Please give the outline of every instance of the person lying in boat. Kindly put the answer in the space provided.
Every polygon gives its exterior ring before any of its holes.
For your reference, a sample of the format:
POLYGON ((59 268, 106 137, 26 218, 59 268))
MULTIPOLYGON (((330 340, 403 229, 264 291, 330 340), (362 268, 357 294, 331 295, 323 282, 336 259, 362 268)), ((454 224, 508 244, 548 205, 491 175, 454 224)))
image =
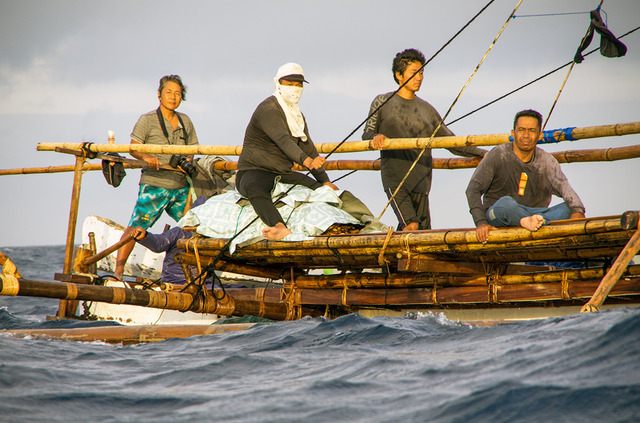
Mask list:
POLYGON ((257 106, 246 129, 242 152, 239 157, 236 178, 236 190, 249 200, 256 213, 267 226, 262 232, 263 236, 270 240, 280 240, 291 233, 273 202, 271 195, 276 181, 288 184, 296 184, 315 189, 323 185, 338 189, 330 180, 323 167, 325 159, 319 155, 310 137, 305 119, 298 106, 305 79, 302 67, 295 63, 286 63, 279 68, 274 79, 275 93, 257 106), (315 180, 308 176, 291 170, 294 163, 304 166, 310 170, 315 180))
MULTIPOLYGON (((145 161, 150 167, 142 170, 138 197, 129 224, 122 237, 123 238, 131 234, 136 226, 147 228, 151 227, 165 211, 177 222, 184 214, 189 188, 185 171, 178 167, 176 171, 160 169, 161 164, 168 165, 171 160, 171 155, 165 154, 131 153, 136 159, 145 161)), ((137 122, 131 135, 131 144, 178 145, 198 145, 198 139, 193 124, 187 115, 175 111, 186 98, 186 89, 179 75, 167 75, 160 79, 158 91, 159 107, 155 110, 142 115, 137 122)), ((134 247, 134 242, 130 242, 118 250, 114 276, 121 280, 125 264, 134 247)), ((189 156, 187 162, 193 159, 189 156)))
POLYGON ((502 144, 492 149, 482 160, 475 171, 466 190, 466 194, 471 214, 474 220, 478 240, 483 243, 488 242, 489 233, 493 227, 520 226, 534 232, 550 221, 567 219, 584 218, 585 208, 577 193, 573 190, 556 159, 550 154, 535 146, 541 134, 542 115, 534 110, 523 110, 516 114, 512 132, 513 142, 502 144), (561 197, 565 201, 550 208, 551 194, 561 197))
MULTIPOLYGON (((417 49, 407 49, 396 54, 392 64, 392 72, 395 82, 401 86, 396 96, 393 92, 379 95, 373 100, 363 134, 363 140, 371 139, 375 148, 382 149, 387 138, 430 138, 442 119, 434 107, 416 95, 423 81, 423 67, 426 57, 417 49), (370 114, 385 103, 374 115, 370 114)), ((391 205, 398 220, 398 230, 422 230, 431 228, 429 205, 429 194, 432 178, 432 158, 430 149, 426 149, 406 180, 401 184, 403 179, 421 152, 421 149, 407 149, 403 150, 381 150, 381 177, 385 193, 390 199, 400 185, 391 205)), ((447 149, 453 154, 470 157, 483 157, 487 151, 476 147, 462 147, 447 149)), ((439 129, 435 136, 453 136, 453 132, 443 124, 439 129)))
MULTIPOLYGON (((149 232, 143 227, 138 226, 131 229, 136 242, 156 253, 160 253, 165 252, 161 275, 162 282, 173 284, 185 284, 185 276, 181 264, 175 261, 174 257, 176 253, 182 251, 177 248, 177 242, 181 239, 191 238, 194 234, 179 227, 174 227, 160 234, 154 234, 149 232)), ((208 198, 201 196, 196 199, 191 208, 191 210, 205 203, 208 198)))

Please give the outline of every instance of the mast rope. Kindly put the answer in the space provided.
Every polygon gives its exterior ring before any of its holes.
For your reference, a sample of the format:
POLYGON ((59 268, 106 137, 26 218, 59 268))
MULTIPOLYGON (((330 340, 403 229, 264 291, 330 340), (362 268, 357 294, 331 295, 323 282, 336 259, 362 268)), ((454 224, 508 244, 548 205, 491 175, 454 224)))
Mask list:
POLYGON ((460 34, 481 14, 496 0, 490 0, 486 5, 457 32, 437 51, 426 61, 416 73, 412 75, 401 85, 384 101, 376 108, 352 131, 330 152, 324 158, 328 157, 332 154, 343 144, 375 114, 408 83, 413 79, 413 77, 421 71, 460 34))
MULTIPOLYGON (((452 121, 444 124, 447 126, 450 126, 459 121, 491 105, 523 89, 535 83, 572 64, 574 61, 570 61, 525 84, 493 100, 457 118, 452 121)), ((620 36, 619 39, 631 34, 636 31, 640 29, 640 26, 635 28, 620 36)), ((583 55, 585 57, 599 51, 599 47, 591 50, 583 55)))
MULTIPOLYGON (((541 129, 544 131, 549 120, 562 93, 568 79, 576 63, 576 58, 575 56, 573 61, 572 61, 568 71, 561 85, 557 95, 554 101, 541 129)), ((585 41, 589 37, 593 30, 590 24, 586 32, 581 41, 579 46, 582 46, 585 41)), ((601 0, 597 8, 598 12, 600 10, 604 0, 601 0)))
POLYGON ((514 19, 519 18, 540 17, 558 16, 569 15, 590 14, 590 11, 587 11, 583 12, 566 12, 558 13, 540 14, 518 15, 513 15, 512 18, 514 19))
POLYGON ((470 83, 503 32, 513 16, 521 4, 523 0, 520 0, 511 14, 496 36, 486 52, 459 93, 435 129, 417 157, 394 192, 389 199, 387 203, 378 217, 379 221, 382 216, 414 168, 424 153, 430 146, 436 134, 442 126, 444 122, 459 99, 470 83))

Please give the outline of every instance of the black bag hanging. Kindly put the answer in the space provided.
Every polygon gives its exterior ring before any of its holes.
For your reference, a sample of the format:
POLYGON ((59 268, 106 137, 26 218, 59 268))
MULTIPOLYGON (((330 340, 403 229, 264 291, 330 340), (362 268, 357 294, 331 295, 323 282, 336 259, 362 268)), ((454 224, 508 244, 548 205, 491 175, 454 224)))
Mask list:
MULTIPOLYGON (((123 163, 118 161, 112 161, 103 159, 101 164, 102 166, 102 171, 108 184, 112 185, 114 187, 118 187, 126 175, 123 163)), ((106 153, 106 155, 117 157, 123 157, 116 153, 106 153)))

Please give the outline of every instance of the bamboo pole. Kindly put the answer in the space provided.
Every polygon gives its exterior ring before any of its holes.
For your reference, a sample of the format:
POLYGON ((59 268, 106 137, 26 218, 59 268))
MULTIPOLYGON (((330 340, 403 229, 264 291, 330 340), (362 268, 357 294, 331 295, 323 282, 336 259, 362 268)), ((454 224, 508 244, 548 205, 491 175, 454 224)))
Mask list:
MULTIPOLYGON (((275 267, 248 265, 231 262, 224 260, 219 260, 216 264, 215 269, 221 271, 235 273, 250 276, 271 279, 281 279, 287 270, 282 267, 275 267)), ((204 256, 197 258, 194 253, 178 252, 174 257, 176 262, 192 266, 197 266, 199 261, 201 266, 207 266, 213 263, 213 258, 204 256)), ((296 269, 296 274, 300 274, 300 271, 296 269)))
MULTIPOLYGON (((302 275, 294 278, 295 287, 302 289, 377 288, 393 289, 398 288, 411 288, 441 286, 486 286, 490 278, 486 275, 477 277, 442 275, 437 275, 426 273, 349 273, 337 275, 302 275)), ((572 269, 568 268, 541 272, 535 272, 523 274, 517 274, 491 275, 490 282, 502 285, 532 284, 561 282, 564 280, 571 281, 592 280, 603 277, 605 273, 602 268, 572 269)), ((634 265, 626 268, 625 276, 640 276, 640 265, 634 265)))
MULTIPOLYGON (((525 229, 520 234, 509 239, 483 244, 460 235, 448 237, 446 231, 430 231, 394 234, 381 252, 386 236, 381 234, 318 237, 312 240, 293 243, 263 241, 238 249, 237 253, 241 259, 224 255, 227 260, 285 266, 295 266, 304 268, 333 267, 343 268, 348 267, 380 267, 379 260, 380 253, 391 266, 400 258, 419 257, 416 255, 437 256, 439 260, 486 262, 506 262, 580 259, 617 256, 634 232, 620 230, 619 220, 605 220, 602 225, 594 226, 587 221, 576 224, 566 224, 569 228, 573 227, 576 231, 550 235, 538 232, 545 230, 551 232, 553 227, 544 227, 534 234, 525 229), (606 223, 613 221, 618 227, 608 228, 606 223)), ((224 246, 225 240, 211 239, 200 239, 198 247, 200 256, 217 256, 224 246)), ((179 243, 178 247, 183 248, 184 244, 179 243)), ((510 229, 515 232, 520 230, 510 229)))
MULTIPOLYGON (((302 289, 298 287, 288 287, 284 290, 293 290, 296 305, 319 306, 428 306, 454 304, 484 305, 511 302, 563 301, 589 297, 599 282, 591 279, 578 281, 559 281, 543 283, 528 283, 505 285, 491 283, 480 286, 453 286, 421 288, 388 288, 302 289)), ((257 289, 253 288, 229 288, 228 292, 238 299, 252 300, 259 296, 265 300, 278 298, 282 290, 278 288, 257 289)), ((622 281, 612 295, 619 296, 640 296, 640 277, 630 277, 622 281)))
MULTIPOLYGON (((255 301, 234 300, 230 295, 225 295, 222 300, 215 300, 210 292, 205 290, 202 296, 196 296, 187 292, 147 290, 79 284, 68 282, 40 281, 12 278, 0 274, 0 295, 11 296, 25 296, 49 298, 58 298, 64 300, 95 301, 117 304, 124 304, 163 309, 236 316, 251 315, 277 320, 284 320, 293 316, 285 303, 262 303, 255 301)), ((316 316, 323 315, 321 311, 304 308, 299 312, 304 315, 316 316)), ((222 298, 222 292, 218 291, 216 295, 222 298)))
POLYGON ((581 312, 589 312, 598 311, 608 295, 614 287, 625 269, 633 258, 640 250, 640 230, 639 228, 619 255, 610 270, 602 280, 597 289, 589 301, 582 307, 581 312))
MULTIPOLYGON (((475 229, 455 229, 433 230, 406 232, 395 232, 388 241, 387 248, 395 248, 395 251, 400 251, 407 245, 413 245, 441 247, 448 249, 452 245, 464 245, 477 244, 483 247, 488 247, 506 242, 527 241, 577 235, 621 231, 620 215, 608 218, 589 218, 549 225, 544 226, 535 232, 522 228, 511 227, 507 228, 497 228, 492 230, 487 244, 481 244, 477 239, 475 229)), ((327 250, 342 248, 351 249, 371 248, 380 250, 386 242, 387 233, 372 234, 318 236, 313 239, 294 243, 282 241, 263 241, 240 248, 243 253, 255 252, 267 256, 275 255, 278 250, 299 251, 299 255, 308 255, 308 250, 320 249, 327 250)), ((199 251, 213 250, 217 251, 223 248, 227 241, 223 239, 207 238, 200 238, 189 242, 195 242, 199 251)), ((180 240, 177 245, 181 249, 185 249, 187 240, 180 240)))
POLYGON ((131 234, 126 237, 122 239, 115 244, 111 246, 99 253, 89 257, 83 258, 81 265, 86 266, 96 263, 121 247, 126 244, 134 238, 134 234, 131 234))
MULTIPOLYGON (((133 152, 163 154, 190 154, 237 156, 242 152, 242 146, 208 146, 204 145, 190 146, 131 144, 91 144, 84 147, 93 152, 105 152, 128 153, 133 152)), ((509 134, 490 134, 486 135, 477 135, 442 137, 435 137, 429 146, 431 148, 450 148, 468 146, 486 146, 502 144, 509 141, 509 134)), ((640 122, 632 122, 598 126, 575 128, 571 132, 574 140, 634 134, 640 133, 640 122)), ((372 146, 371 140, 346 142, 336 149, 339 143, 325 143, 315 144, 319 153, 328 153, 333 152, 340 153, 378 150, 372 146)), ((421 149, 429 142, 429 138, 404 138, 402 139, 388 139, 385 143, 384 149, 421 149)), ((73 149, 78 150, 82 148, 83 143, 38 143, 36 151, 53 151, 57 148, 73 149)), ((554 131, 555 138, 561 141, 567 140, 562 131, 554 131)))
MULTIPOLYGON (((570 150, 550 153, 561 163, 593 162, 626 160, 640 157, 640 145, 601 149, 579 150, 570 150)), ((374 160, 341 160, 327 161, 324 166, 325 170, 331 171, 338 170, 355 170, 376 171, 380 170, 380 159, 374 160)), ((433 158, 433 169, 452 169, 475 168, 482 159, 478 157, 471 157, 467 158, 458 157, 454 158, 433 158)), ((75 166, 70 165, 66 166, 58 166, 6 169, 0 169, 0 176, 5 175, 52 173, 67 172, 74 171, 75 166)), ((218 161, 213 164, 214 169, 223 170, 237 170, 237 161, 218 161)), ((101 164, 93 164, 85 163, 83 171, 89 171, 102 170, 101 164)), ((123 162, 126 169, 144 167, 141 165, 133 165, 123 162)), ((299 171, 308 171, 303 166, 295 165, 292 170, 299 171)), ((170 171, 174 169, 167 167, 170 171)))
MULTIPOLYGON (((62 166, 35 167, 27 168, 5 169, 0 169, 0 176, 7 175, 32 174, 52 173, 71 172, 75 171, 75 165, 66 165, 62 166)), ((83 166, 83 172, 98 170, 102 170, 101 164, 97 163, 94 164, 86 163, 83 166)))
MULTIPOLYGON (((442 137, 435 137, 429 144, 429 138, 416 138, 386 139, 382 149, 422 149, 428 144, 430 149, 441 148, 449 148, 469 146, 486 146, 497 145, 509 142, 509 134, 491 134, 487 135, 477 135, 442 137)), ((571 133, 574 140, 593 138, 627 135, 640 133, 640 122, 617 124, 578 128, 574 128, 571 133)), ((373 146, 371 140, 363 141, 346 142, 334 151, 337 152, 352 152, 377 150, 373 146)), ((339 143, 315 144, 319 153, 330 153, 337 147, 339 143)), ((563 131, 554 131, 554 137, 562 142, 566 140, 563 131)))
MULTIPOLYGON (((85 163, 85 159, 84 155, 77 155, 76 160, 72 192, 69 218, 64 260, 63 273, 70 273, 72 266, 74 243, 78 212, 84 163, 85 163)), ((57 314, 58 317, 62 318, 66 316, 68 303, 64 298, 59 303, 59 308, 57 314)))
POLYGON ((161 341, 172 338, 184 338, 192 336, 214 335, 230 331, 246 330, 256 323, 236 323, 231 324, 191 325, 141 325, 98 327, 55 329, 19 329, 1 330, 0 334, 21 338, 28 337, 58 338, 70 341, 92 342, 99 341, 115 344, 122 344, 126 345, 161 341))

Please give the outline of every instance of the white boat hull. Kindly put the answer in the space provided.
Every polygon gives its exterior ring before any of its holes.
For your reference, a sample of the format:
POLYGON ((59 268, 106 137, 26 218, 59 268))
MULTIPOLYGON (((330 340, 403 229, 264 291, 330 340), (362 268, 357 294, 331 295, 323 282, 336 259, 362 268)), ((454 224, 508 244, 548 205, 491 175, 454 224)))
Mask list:
MULTIPOLYGON (((98 302, 85 302, 78 307, 77 313, 91 319, 114 321, 129 325, 144 325, 199 324, 208 325, 220 319, 220 315, 158 309, 146 307, 98 302)), ((125 227, 108 219, 97 216, 88 216, 83 223, 82 232, 82 242, 86 247, 90 244, 89 233, 95 234, 96 251, 100 252, 117 243, 123 234, 125 227)), ((155 253, 140 245, 136 244, 125 266, 125 276, 138 277, 144 277, 153 280, 159 280, 161 275, 160 270, 164 259, 165 253, 155 253)), ((109 273, 113 273, 115 269, 116 253, 114 252, 97 263, 98 270, 109 273)), ((125 287, 122 282, 114 281, 108 281, 104 286, 125 287)))

